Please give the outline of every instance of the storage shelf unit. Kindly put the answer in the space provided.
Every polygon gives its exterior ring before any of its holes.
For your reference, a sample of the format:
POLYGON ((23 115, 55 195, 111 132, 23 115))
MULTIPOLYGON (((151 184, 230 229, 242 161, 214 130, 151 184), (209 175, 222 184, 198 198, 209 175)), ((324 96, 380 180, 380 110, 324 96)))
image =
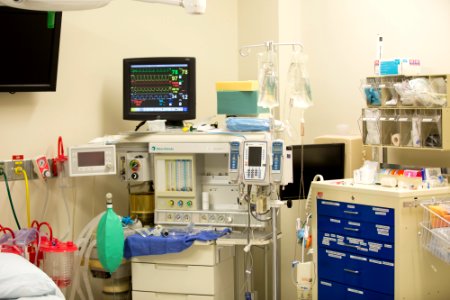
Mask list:
POLYGON ((312 182, 313 216, 312 229, 315 253, 313 259, 316 271, 313 289, 313 299, 324 300, 332 299, 415 300, 428 299, 439 300, 450 299, 450 287, 448 280, 450 273, 450 265, 446 264, 421 247, 419 234, 420 230, 419 224, 422 219, 422 209, 418 203, 436 197, 444 197, 450 193, 450 188, 438 188, 430 190, 404 190, 365 185, 354 185, 348 180, 334 181, 312 182))
POLYGON ((362 110, 362 132, 364 145, 388 147, 395 147, 421 149, 431 149, 450 150, 450 135, 447 131, 450 125, 450 106, 449 102, 450 88, 449 75, 428 75, 406 76, 400 75, 398 76, 385 76, 367 77, 364 89, 366 97, 367 107, 362 110), (405 90, 406 95, 399 95, 395 89, 393 84, 405 84, 410 81, 419 78, 424 80, 422 86, 416 86, 416 90, 405 90), (438 92, 425 91, 425 82, 428 87, 433 86, 438 92), (411 99, 409 102, 401 100, 406 98, 411 99), (395 105, 389 104, 395 101, 395 105))
POLYGON ((401 148, 422 149, 450 150, 450 108, 369 108, 362 111, 362 123, 363 141, 364 145, 401 148), (417 123, 420 123, 418 131, 419 141, 414 140, 411 133, 414 121, 412 116, 422 119, 417 123), (438 137, 440 141, 431 143, 427 140, 431 137, 438 137), (398 135, 398 145, 394 145, 392 135, 398 135), (377 137, 368 137, 369 131, 376 131, 377 137), (405 118, 404 114, 408 115, 405 118))
POLYGON ((400 75, 378 76, 370 76, 366 77, 363 87, 365 90, 365 95, 371 95, 366 92, 366 88, 372 88, 376 92, 379 97, 380 101, 377 105, 372 104, 370 98, 366 97, 368 107, 383 107, 390 108, 394 107, 408 108, 429 107, 430 105, 424 105, 419 100, 419 103, 405 103, 399 98, 401 97, 395 89, 393 84, 400 83, 405 83, 411 80, 416 79, 423 78, 427 80, 429 85, 433 88, 434 91, 433 96, 440 97, 448 100, 443 105, 432 105, 434 107, 440 106, 441 107, 450 107, 450 104, 448 98, 450 94, 450 83, 448 80, 450 76, 449 74, 422 74, 420 75, 400 75), (436 80, 440 80, 442 78, 444 82, 443 86, 437 87, 436 84, 436 80), (398 100, 396 105, 389 105, 388 101, 394 99, 398 100), (438 88, 439 92, 436 91, 438 88))

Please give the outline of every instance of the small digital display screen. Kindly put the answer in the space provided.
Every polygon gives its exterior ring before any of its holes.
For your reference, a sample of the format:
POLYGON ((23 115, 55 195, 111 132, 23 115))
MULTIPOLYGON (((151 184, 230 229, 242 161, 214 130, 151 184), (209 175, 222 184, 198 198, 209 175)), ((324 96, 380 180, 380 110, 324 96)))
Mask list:
POLYGON ((77 154, 78 160, 78 166, 81 167, 102 166, 106 165, 105 164, 105 152, 101 151, 96 151, 98 152, 80 152, 77 154))
POLYGON ((248 162, 249 166, 254 166, 258 167, 261 166, 262 147, 249 147, 248 150, 248 162))

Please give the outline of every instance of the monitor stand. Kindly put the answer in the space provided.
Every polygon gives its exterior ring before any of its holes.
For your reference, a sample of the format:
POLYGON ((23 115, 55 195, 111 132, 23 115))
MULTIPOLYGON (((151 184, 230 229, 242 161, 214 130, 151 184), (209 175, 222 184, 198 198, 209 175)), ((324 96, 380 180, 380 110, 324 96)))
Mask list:
POLYGON ((184 125, 183 121, 179 120, 167 120, 165 124, 167 126, 165 127, 176 128, 183 128, 184 126, 184 125))

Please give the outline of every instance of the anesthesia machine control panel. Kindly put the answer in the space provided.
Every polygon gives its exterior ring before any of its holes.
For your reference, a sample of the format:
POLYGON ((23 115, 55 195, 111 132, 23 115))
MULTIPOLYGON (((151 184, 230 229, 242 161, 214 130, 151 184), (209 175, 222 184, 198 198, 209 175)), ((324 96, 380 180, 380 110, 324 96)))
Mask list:
MULTIPOLYGON (((286 165, 284 144, 282 140, 272 140, 267 133, 251 133, 243 135, 194 133, 190 134, 166 133, 159 133, 133 138, 117 143, 118 151, 119 174, 123 180, 130 182, 153 179, 155 211, 155 224, 168 225, 183 225, 190 224, 208 226, 248 227, 249 204, 253 209, 257 202, 266 204, 260 207, 268 208, 267 203, 271 200, 270 191, 273 186, 277 187, 290 180, 285 177, 284 165, 286 165), (139 152, 135 150, 140 142, 139 152), (248 195, 254 192, 254 196, 248 195)), ((265 227, 267 223, 250 217, 250 227, 265 227)), ((262 213, 265 209, 258 209, 256 213, 262 213)))
POLYGON ((272 140, 268 133, 250 133, 242 135, 194 133, 190 134, 170 133, 160 133, 145 135, 131 135, 117 141, 112 145, 87 144, 69 149, 70 176, 118 174, 120 179, 129 183, 151 182, 154 205, 154 223, 164 225, 186 225, 246 227, 262 228, 267 225, 263 217, 258 220, 258 214, 266 214, 270 208, 270 204, 278 194, 274 190, 292 181, 292 174, 289 170, 293 162, 287 157, 284 142, 280 140, 272 140), (249 211, 253 214, 256 218, 249 218, 249 211))

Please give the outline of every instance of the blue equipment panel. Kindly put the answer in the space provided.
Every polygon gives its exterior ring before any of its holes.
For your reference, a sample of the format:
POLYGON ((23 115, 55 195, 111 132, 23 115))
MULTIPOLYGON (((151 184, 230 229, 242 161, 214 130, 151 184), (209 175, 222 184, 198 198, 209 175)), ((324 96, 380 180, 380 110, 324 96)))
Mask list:
POLYGON ((319 199, 317 200, 318 268, 318 296, 319 300, 337 299, 342 300, 390 300, 394 299, 395 250, 394 246, 395 240, 394 232, 395 226, 394 209, 388 208, 319 199))

